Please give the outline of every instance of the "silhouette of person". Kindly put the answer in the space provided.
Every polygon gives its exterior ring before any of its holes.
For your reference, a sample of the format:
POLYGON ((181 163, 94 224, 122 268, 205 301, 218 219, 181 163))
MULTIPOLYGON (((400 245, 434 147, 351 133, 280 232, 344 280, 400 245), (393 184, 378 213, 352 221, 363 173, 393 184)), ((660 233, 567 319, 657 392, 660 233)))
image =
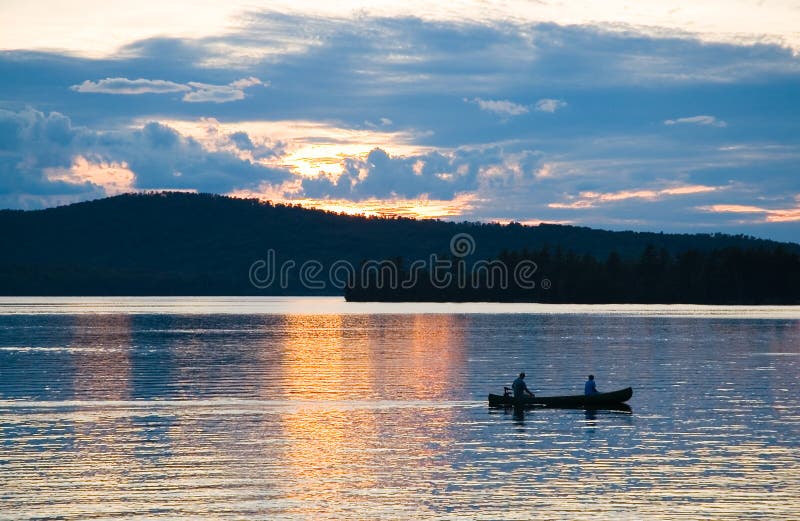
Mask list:
POLYGON ((526 376, 524 372, 521 372, 518 378, 515 379, 512 384, 512 388, 514 393, 514 399, 517 400, 524 398, 525 393, 531 397, 534 397, 534 393, 530 392, 524 380, 526 376))
POLYGON ((588 375, 588 379, 585 383, 585 395, 588 396, 594 395, 599 393, 596 387, 596 385, 593 374, 588 375))

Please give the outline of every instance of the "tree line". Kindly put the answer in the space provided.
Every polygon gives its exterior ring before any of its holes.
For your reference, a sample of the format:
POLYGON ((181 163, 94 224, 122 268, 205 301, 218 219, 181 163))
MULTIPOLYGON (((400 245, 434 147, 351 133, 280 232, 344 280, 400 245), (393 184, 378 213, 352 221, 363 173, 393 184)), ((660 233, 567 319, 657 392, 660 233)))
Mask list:
POLYGON ((570 250, 543 248, 534 250, 504 251, 495 259, 494 269, 487 268, 487 263, 467 263, 460 259, 452 259, 447 272, 434 273, 431 269, 413 275, 400 257, 386 261, 397 270, 399 284, 388 284, 379 278, 379 271, 359 271, 358 276, 346 290, 345 297, 352 301, 477 301, 565 303, 678 303, 701 304, 800 304, 800 255, 781 246, 769 248, 750 248, 732 247, 702 251, 692 249, 672 255, 667 249, 648 245, 637 258, 626 258, 615 252, 600 260, 590 254, 577 254, 570 250), (514 276, 523 262, 529 274, 526 280, 520 280, 514 276), (505 284, 501 272, 501 266, 505 267, 505 284))
MULTIPOLYGON (((472 238, 475 251, 468 256, 470 270, 478 260, 504 260, 513 270, 516 258, 537 262, 536 278, 547 277, 552 283, 550 290, 519 288, 498 292, 483 284, 472 297, 457 288, 425 288, 422 283, 413 291, 373 294, 368 298, 443 299, 505 299, 561 301, 615 298, 625 302, 640 299, 724 298, 735 302, 738 293, 727 296, 729 280, 743 276, 741 285, 771 284, 770 277, 788 272, 776 247, 785 255, 800 254, 800 245, 729 234, 680 234, 602 230, 555 224, 525 225, 345 215, 256 200, 208 194, 155 193, 123 195, 37 211, 0 210, 0 295, 342 295, 342 289, 327 281, 323 290, 304 284, 297 272, 306 261, 320 262, 325 272, 341 260, 358 267, 360 259, 401 259, 408 271, 415 261, 450 254, 452 237, 465 234, 472 238), (248 278, 252 266, 274 249, 277 264, 295 263, 285 286, 255 287, 248 278), (701 277, 703 290, 696 294, 674 293, 675 281, 664 288, 641 290, 646 272, 656 270, 661 262, 664 271, 656 281, 681 280, 678 273, 701 277), (727 268, 748 263, 761 267, 773 261, 781 266, 766 268, 727 268), (649 243, 654 260, 642 262, 640 257, 649 243), (741 250, 744 259, 736 260, 733 252, 741 250), (680 267, 693 262, 698 265, 690 269, 680 267)), ((748 287, 743 294, 745 299, 768 298, 756 293, 758 287, 748 287)), ((349 292, 351 298, 367 298, 367 293, 349 292)))

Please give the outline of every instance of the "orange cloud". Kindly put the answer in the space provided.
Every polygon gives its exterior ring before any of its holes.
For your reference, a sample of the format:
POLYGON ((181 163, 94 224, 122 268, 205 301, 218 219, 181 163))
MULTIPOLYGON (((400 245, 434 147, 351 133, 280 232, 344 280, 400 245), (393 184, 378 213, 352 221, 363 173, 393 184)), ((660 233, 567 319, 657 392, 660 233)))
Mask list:
POLYGON ((135 174, 130 170, 126 162, 93 162, 82 156, 76 156, 71 167, 67 169, 61 168, 45 168, 45 174, 50 181, 60 181, 72 184, 84 184, 88 183, 102 187, 107 195, 116 195, 122 193, 134 191, 135 174))
POLYGON ((767 222, 791 222, 800 221, 800 208, 795 209, 771 211, 767 216, 767 222))
POLYGON ((287 168, 298 175, 310 178, 324 172, 337 178, 343 171, 346 158, 365 158, 374 148, 380 148, 394 155, 418 155, 434 150, 428 147, 417 145, 418 138, 427 133, 412 130, 380 129, 359 129, 345 128, 322 122, 295 120, 219 122, 211 117, 198 120, 165 120, 159 121, 186 136, 194 138, 208 150, 214 151, 221 150, 237 154, 240 158, 277 168, 287 168), (278 157, 256 158, 248 151, 236 150, 224 136, 235 132, 246 132, 255 143, 282 143, 282 152, 278 157))
POLYGON ((592 202, 583 200, 570 203, 549 203, 548 206, 549 208, 558 209, 581 209, 590 208, 595 206, 592 202))
POLYGON ((718 190, 720 188, 718 187, 702 185, 688 185, 684 186, 677 187, 660 190, 659 193, 666 195, 686 195, 691 194, 704 193, 718 190))
MULTIPOLYGON (((697 209, 708 212, 715 213, 744 213, 763 214, 764 218, 756 222, 765 222, 769 223, 780 222, 791 222, 800 221, 800 207, 784 209, 771 209, 755 206, 728 204, 730 205, 721 204, 715 205, 699 207, 697 209)), ((794 198, 800 202, 800 196, 794 198)))
POLYGON ((627 190, 603 193, 586 191, 580 193, 577 200, 567 203, 549 203, 548 207, 556 209, 578 209, 593 208, 599 204, 632 199, 657 200, 665 196, 688 195, 710 192, 721 189, 720 187, 701 185, 684 185, 664 189, 656 190, 649 189, 645 190, 627 190))
POLYGON ((765 213, 769 211, 760 207, 744 205, 731 205, 720 204, 718 205, 714 205, 699 207, 697 208, 702 210, 717 213, 765 213))

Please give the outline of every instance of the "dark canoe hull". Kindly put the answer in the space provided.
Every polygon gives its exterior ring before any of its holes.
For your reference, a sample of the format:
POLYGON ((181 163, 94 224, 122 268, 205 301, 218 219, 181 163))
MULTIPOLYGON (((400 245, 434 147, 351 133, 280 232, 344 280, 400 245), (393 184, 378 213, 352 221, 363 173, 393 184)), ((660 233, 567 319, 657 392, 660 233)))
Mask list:
MULTIPOLYGON (((632 397, 633 391, 631 387, 620 390, 588 396, 581 395, 546 397, 526 397, 522 400, 515 400, 513 397, 493 394, 489 395, 489 407, 538 407, 563 408, 608 409, 613 409, 617 406, 622 405, 632 397)), ((628 407, 624 405, 623 409, 628 407)))

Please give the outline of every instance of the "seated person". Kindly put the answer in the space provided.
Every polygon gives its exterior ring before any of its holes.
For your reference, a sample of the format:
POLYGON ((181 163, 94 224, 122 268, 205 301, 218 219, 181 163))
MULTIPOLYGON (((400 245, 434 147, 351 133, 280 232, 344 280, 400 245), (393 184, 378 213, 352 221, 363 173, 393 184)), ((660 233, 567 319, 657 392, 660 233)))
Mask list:
POLYGON ((523 399, 525 394, 531 397, 534 397, 534 394, 530 392, 524 380, 525 376, 526 376, 524 372, 520 372, 518 379, 517 377, 512 384, 512 388, 514 393, 514 399, 518 400, 523 399))
POLYGON ((588 396, 594 395, 599 393, 596 387, 596 384, 594 380, 594 375, 589 374, 587 382, 586 380, 585 385, 585 395, 588 396))

